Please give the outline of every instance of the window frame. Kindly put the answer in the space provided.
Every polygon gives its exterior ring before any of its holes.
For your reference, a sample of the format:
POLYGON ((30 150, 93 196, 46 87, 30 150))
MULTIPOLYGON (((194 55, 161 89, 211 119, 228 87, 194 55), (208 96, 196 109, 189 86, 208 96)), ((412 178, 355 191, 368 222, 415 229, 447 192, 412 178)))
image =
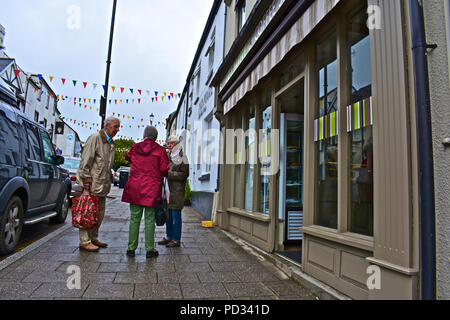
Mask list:
MULTIPOLYGON (((351 188, 349 181, 350 171, 350 163, 349 159, 350 153, 351 136, 346 129, 347 122, 346 109, 350 102, 348 86, 352 84, 347 69, 349 56, 347 55, 348 35, 348 18, 367 8, 367 1, 356 8, 344 8, 336 13, 336 17, 330 20, 315 36, 315 40, 308 44, 307 55, 305 90, 306 94, 305 106, 311 106, 305 110, 305 125, 307 120, 309 128, 305 132, 308 139, 305 139, 305 152, 310 154, 305 158, 305 163, 312 172, 305 175, 305 212, 310 212, 305 217, 302 232, 354 246, 366 250, 372 250, 374 237, 350 232, 348 224, 351 188), (317 84, 318 80, 318 68, 316 58, 316 46, 326 39, 332 32, 336 32, 337 47, 338 77, 338 121, 337 125, 338 151, 338 182, 337 226, 337 230, 321 226, 315 223, 315 218, 317 210, 317 164, 316 143, 313 135, 314 121, 318 116, 318 100, 319 96, 317 84)), ((372 31, 368 35, 372 38, 372 31)), ((374 71, 372 69, 372 80, 374 71)))

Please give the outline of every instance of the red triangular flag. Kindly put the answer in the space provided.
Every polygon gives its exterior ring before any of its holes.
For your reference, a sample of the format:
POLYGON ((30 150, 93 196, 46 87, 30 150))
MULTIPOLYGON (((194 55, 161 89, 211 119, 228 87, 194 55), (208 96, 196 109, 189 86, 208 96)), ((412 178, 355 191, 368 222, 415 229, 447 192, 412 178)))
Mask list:
POLYGON ((65 84, 66 79, 65 78, 61 78, 63 85, 65 84))
POLYGON ((83 82, 84 88, 86 88, 87 84, 87 82, 83 82))
POLYGON ((121 88, 121 92, 122 94, 125 88, 121 88))
POLYGON ((142 94, 142 90, 140 89, 138 89, 139 94, 142 94))
POLYGON ((20 70, 15 70, 16 77, 20 74, 20 70))
POLYGON ((141 99, 138 99, 138 103, 140 104, 141 99))

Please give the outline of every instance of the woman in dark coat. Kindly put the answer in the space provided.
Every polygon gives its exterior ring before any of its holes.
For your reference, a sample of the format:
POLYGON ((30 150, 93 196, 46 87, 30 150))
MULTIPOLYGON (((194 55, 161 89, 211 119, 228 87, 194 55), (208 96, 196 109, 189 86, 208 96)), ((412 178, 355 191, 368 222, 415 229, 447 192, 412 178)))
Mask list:
POLYGON ((163 177, 167 175, 169 167, 169 163, 167 154, 164 148, 155 142, 157 138, 158 132, 156 128, 151 126, 147 126, 144 132, 144 141, 133 145, 131 151, 126 154, 126 160, 131 162, 131 171, 122 196, 122 201, 130 204, 131 217, 129 231, 129 239, 127 255, 133 258, 138 244, 140 222, 142 218, 143 211, 145 211, 145 245, 147 258, 157 256, 159 252, 154 249, 155 219, 155 209, 161 196, 161 182, 163 177))
POLYGON ((186 181, 189 175, 189 166, 187 157, 184 154, 178 139, 176 136, 170 136, 167 143, 170 152, 169 156, 170 160, 170 168, 167 176, 169 193, 168 202, 169 215, 166 224, 166 237, 157 243, 161 245, 166 245, 166 247, 180 247, 182 224, 181 212, 183 208, 184 204, 185 187, 186 181))

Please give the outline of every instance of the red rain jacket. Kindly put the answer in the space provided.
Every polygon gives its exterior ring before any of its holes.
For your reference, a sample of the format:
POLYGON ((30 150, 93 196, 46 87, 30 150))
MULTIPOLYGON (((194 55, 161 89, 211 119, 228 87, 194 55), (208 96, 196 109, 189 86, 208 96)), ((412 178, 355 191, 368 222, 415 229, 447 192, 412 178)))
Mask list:
POLYGON ((131 204, 155 208, 161 196, 162 178, 168 174, 169 166, 169 160, 165 149, 154 141, 149 138, 140 143, 134 144, 131 150, 126 154, 125 159, 131 163, 131 169, 130 176, 125 186, 121 201, 131 204))

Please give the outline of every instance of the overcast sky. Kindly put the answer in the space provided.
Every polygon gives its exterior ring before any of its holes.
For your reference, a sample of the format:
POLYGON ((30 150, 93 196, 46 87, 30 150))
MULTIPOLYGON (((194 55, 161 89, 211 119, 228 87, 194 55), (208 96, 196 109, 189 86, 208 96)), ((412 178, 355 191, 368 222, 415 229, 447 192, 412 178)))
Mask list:
MULTIPOLYGON (((151 112, 155 115, 155 121, 165 122, 168 115, 176 109, 179 100, 165 98, 164 102, 150 102, 155 95, 154 91, 158 91, 159 101, 164 92, 181 93, 212 5, 213 0, 117 0, 117 7, 110 79, 110 86, 118 87, 113 94, 110 88, 108 99, 113 99, 113 103, 108 105, 107 116, 120 113, 124 127, 118 135, 136 138, 142 137, 143 129, 138 129, 137 125, 148 124, 151 112), (142 95, 137 92, 138 88, 143 90, 142 95), (139 105, 138 98, 145 98, 139 105), (124 102, 114 103, 115 98, 124 102), (121 87, 125 88, 124 93, 119 92, 121 87), (131 104, 131 99, 135 99, 135 103, 131 104), (133 95, 129 89, 134 88, 133 95)), ((89 122, 101 122, 96 110, 99 106, 99 98, 103 91, 102 86, 105 80, 106 64, 113 0, 1 0, 0 23, 6 28, 5 51, 10 57, 15 58, 18 65, 27 73, 42 74, 49 83, 49 76, 55 77, 50 84, 55 93, 66 96, 97 99, 96 104, 87 102, 87 109, 71 101, 60 101, 57 106, 66 119, 89 122), (88 83, 86 89, 82 86, 84 81, 88 83), (64 86, 60 78, 67 79, 64 86), (95 91, 93 87, 94 83, 98 84, 95 91), (76 87, 71 80, 77 80, 76 87)), ((84 142, 90 134, 96 132, 68 122, 79 134, 84 142)), ((158 138, 165 138, 165 129, 160 125, 158 138)))

